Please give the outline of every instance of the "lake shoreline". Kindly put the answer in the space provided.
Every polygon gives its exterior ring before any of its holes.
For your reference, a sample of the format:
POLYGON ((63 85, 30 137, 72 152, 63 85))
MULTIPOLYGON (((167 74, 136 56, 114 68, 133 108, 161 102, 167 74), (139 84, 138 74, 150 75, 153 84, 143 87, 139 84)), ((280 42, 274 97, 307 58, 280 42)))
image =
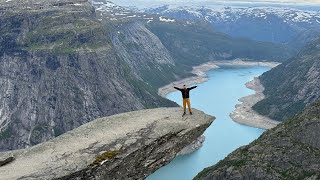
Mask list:
MULTIPOLYGON (((274 127, 280 123, 267 117, 261 115, 256 112, 252 109, 252 106, 265 98, 263 92, 264 88, 257 77, 252 81, 246 83, 247 88, 254 90, 255 94, 243 97, 238 100, 242 103, 236 105, 235 109, 230 115, 231 119, 237 123, 252 127, 264 129, 269 129, 274 127)), ((244 67, 261 66, 274 68, 281 63, 276 62, 262 61, 264 62, 254 61, 246 61, 239 59, 227 61, 228 60, 218 61, 210 61, 206 63, 202 64, 198 66, 194 66, 192 72, 195 76, 190 77, 177 81, 171 83, 158 89, 158 94, 163 97, 172 92, 176 91, 173 86, 182 87, 184 84, 188 86, 199 84, 208 81, 207 71, 214 69, 217 69, 223 66, 231 66, 244 67)))
MULTIPOLYGON (((204 142, 201 138, 185 148, 179 154, 172 162, 155 172, 146 179, 150 180, 177 179, 185 177, 181 179, 191 179, 202 169, 217 163, 237 148, 248 144, 258 138, 265 130, 260 128, 256 128, 240 124, 235 122, 231 119, 230 114, 234 109, 235 105, 239 103, 238 99, 253 93, 254 92, 244 86, 247 82, 259 76, 271 68, 266 65, 262 68, 259 63, 249 64, 236 61, 231 64, 228 61, 222 64, 216 65, 215 62, 210 62, 213 68, 220 68, 207 72, 203 72, 203 76, 208 78, 207 82, 200 84, 196 91, 195 90, 191 98, 193 98, 192 103, 194 108, 201 109, 208 114, 217 116, 217 121, 206 130, 204 134, 206 138, 204 142)), ((181 93, 177 91, 173 92, 164 97, 181 105, 181 93)))
POLYGON ((235 110, 231 113, 230 114, 231 119, 237 123, 253 127, 264 129, 269 129, 273 128, 279 124, 281 122, 273 120, 265 116, 262 116, 252 109, 253 105, 254 105, 265 98, 264 93, 263 95, 264 88, 259 79, 260 78, 253 78, 255 79, 251 81, 246 83, 246 87, 255 91, 255 93, 251 95, 240 98, 239 100, 241 103, 236 105, 236 106, 235 110))
POLYGON ((173 82, 169 84, 158 89, 158 95, 164 97, 168 94, 175 91, 177 90, 173 88, 174 86, 178 87, 182 87, 184 85, 189 86, 202 83, 208 80, 206 72, 210 70, 220 68, 212 62, 208 62, 198 66, 194 66, 192 71, 190 72, 196 76, 194 76, 190 77, 173 82))
POLYGON ((279 65, 280 63, 275 62, 271 62, 265 61, 266 62, 250 61, 245 61, 237 59, 236 60, 232 60, 228 61, 227 60, 219 61, 210 61, 206 63, 196 66, 194 66, 192 71, 190 72, 196 76, 194 76, 183 79, 173 82, 158 89, 158 95, 164 97, 168 94, 177 90, 173 88, 174 86, 178 87, 182 87, 184 85, 189 86, 199 84, 208 81, 208 79, 207 72, 213 69, 217 69, 221 66, 232 66, 245 67, 260 66, 269 67, 273 68, 279 65))

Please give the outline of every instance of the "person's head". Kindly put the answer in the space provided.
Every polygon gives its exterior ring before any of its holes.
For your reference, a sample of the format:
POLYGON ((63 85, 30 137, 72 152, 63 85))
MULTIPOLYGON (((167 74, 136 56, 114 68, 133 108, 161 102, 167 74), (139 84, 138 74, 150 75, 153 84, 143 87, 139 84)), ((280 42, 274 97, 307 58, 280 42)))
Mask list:
POLYGON ((186 85, 183 85, 183 88, 186 89, 187 88, 186 85))

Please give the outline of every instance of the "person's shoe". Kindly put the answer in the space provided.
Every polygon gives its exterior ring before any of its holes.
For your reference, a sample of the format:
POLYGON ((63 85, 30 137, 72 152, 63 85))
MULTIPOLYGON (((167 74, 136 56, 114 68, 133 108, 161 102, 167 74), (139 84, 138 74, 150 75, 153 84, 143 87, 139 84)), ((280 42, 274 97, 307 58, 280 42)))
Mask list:
POLYGON ((184 112, 182 116, 185 116, 186 114, 186 112, 184 112))
POLYGON ((190 112, 190 115, 192 115, 192 112, 190 112))

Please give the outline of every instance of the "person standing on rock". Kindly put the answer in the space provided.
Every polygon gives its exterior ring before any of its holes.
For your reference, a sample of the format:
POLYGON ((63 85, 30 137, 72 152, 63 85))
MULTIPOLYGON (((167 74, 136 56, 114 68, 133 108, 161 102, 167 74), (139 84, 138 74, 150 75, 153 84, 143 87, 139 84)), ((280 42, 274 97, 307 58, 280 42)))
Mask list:
POLYGON ((190 101, 189 94, 190 90, 191 90, 197 87, 198 86, 192 86, 194 87, 187 88, 186 85, 183 85, 183 88, 181 89, 177 87, 173 87, 176 89, 180 91, 181 91, 183 100, 183 104, 184 112, 182 116, 186 115, 186 106, 187 104, 189 109, 190 115, 192 115, 192 111, 190 101))

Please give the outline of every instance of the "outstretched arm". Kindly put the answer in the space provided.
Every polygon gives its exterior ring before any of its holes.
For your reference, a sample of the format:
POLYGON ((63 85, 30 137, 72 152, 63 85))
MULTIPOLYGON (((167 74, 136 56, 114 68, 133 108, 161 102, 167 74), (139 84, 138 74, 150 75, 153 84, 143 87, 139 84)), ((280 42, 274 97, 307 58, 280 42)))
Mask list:
POLYGON ((181 89, 177 87, 173 87, 176 89, 180 91, 181 91, 181 89))
POLYGON ((191 90, 197 87, 198 86, 194 86, 187 89, 191 90))

